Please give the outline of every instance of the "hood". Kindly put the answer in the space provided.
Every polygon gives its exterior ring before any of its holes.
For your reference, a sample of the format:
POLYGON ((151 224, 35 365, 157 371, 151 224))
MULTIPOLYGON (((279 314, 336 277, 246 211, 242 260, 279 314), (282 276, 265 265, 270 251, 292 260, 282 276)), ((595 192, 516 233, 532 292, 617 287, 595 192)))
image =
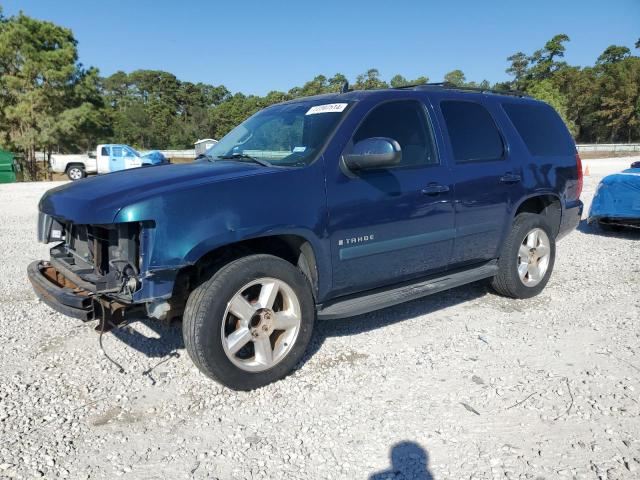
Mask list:
POLYGON ((277 168, 268 168, 250 163, 222 161, 211 162, 207 161, 200 161, 192 163, 163 165, 136 168, 88 178, 60 186, 47 191, 40 201, 39 207, 42 212, 80 224, 105 224, 112 223, 119 210, 126 206, 167 192, 199 186, 204 184, 230 180, 246 176, 277 171, 277 168))

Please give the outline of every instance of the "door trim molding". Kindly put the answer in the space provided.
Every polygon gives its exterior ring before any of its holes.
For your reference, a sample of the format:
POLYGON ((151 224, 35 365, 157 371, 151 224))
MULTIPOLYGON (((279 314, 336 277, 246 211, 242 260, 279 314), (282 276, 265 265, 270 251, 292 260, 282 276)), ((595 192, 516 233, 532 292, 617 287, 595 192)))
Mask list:
POLYGON ((339 249, 339 256, 340 260, 347 260, 409 248, 414 247, 427 245, 455 238, 456 232, 456 228, 449 228, 426 233, 401 237, 364 244, 344 247, 339 249))

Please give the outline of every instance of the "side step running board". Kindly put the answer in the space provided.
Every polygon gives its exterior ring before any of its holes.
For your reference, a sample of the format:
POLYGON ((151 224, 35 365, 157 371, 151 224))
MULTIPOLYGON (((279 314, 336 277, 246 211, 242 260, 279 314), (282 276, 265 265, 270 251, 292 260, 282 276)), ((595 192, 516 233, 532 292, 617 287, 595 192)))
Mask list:
POLYGON ((438 277, 392 288, 372 290, 356 296, 352 295, 323 305, 318 305, 317 319, 334 319, 348 317, 366 313, 398 304, 487 278, 494 276, 498 272, 497 262, 493 261, 487 264, 468 270, 446 273, 438 277))

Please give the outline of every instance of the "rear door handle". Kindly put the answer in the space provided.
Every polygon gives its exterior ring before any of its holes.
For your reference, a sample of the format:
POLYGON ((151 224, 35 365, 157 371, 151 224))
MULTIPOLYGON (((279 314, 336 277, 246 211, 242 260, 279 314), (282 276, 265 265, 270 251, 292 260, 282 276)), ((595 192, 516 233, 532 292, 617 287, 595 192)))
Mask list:
POLYGON ((421 190, 422 195, 438 195, 438 194, 447 192, 450 190, 448 186, 435 183, 431 183, 421 190))
POLYGON ((500 179, 500 182, 510 184, 517 183, 521 181, 521 176, 510 172, 506 172, 500 179))

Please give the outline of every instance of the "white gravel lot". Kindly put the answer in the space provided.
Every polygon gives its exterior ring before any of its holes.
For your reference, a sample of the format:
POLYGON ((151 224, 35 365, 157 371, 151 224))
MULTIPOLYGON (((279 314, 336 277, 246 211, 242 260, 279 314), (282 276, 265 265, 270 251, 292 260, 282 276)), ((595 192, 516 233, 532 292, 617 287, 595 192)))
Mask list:
MULTIPOLYGON (((24 272, 29 261, 47 257, 47 247, 35 242, 37 200, 52 183, 0 185, 0 450, 0 478, 164 479, 211 478, 374 478, 453 478, 578 478, 593 479, 640 478, 640 232, 604 233, 584 225, 559 244, 555 270, 547 289, 533 300, 517 301, 494 296, 483 283, 467 286, 410 303, 347 320, 319 322, 312 348, 298 370, 286 379, 252 393, 231 392, 198 373, 185 352, 178 323, 165 328, 143 322, 105 336, 105 348, 127 370, 123 374, 103 357, 93 325, 66 318, 37 301, 24 272)), ((587 176, 584 197, 588 203, 600 177, 587 176)))

